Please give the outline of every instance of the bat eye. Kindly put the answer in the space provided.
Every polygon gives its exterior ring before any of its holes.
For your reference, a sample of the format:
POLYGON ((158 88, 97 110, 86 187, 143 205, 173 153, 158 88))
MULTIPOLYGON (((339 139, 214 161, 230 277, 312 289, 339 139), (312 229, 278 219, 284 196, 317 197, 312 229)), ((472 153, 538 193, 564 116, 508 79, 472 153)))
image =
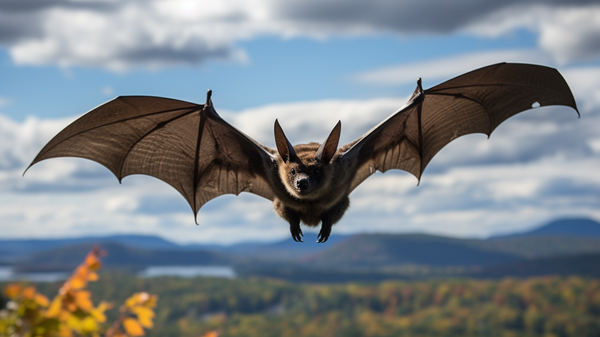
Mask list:
POLYGON ((320 169, 315 169, 313 172, 313 173, 315 176, 319 176, 321 172, 320 173, 320 169))
POLYGON ((293 175, 295 175, 296 172, 294 168, 291 168, 290 173, 293 175))

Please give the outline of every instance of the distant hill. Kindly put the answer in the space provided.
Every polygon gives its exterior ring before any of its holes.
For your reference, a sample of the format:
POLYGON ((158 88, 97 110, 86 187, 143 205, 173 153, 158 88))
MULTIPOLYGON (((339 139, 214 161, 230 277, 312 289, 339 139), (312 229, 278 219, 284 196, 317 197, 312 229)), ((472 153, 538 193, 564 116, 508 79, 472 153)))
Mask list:
POLYGON ((558 275, 564 276, 573 275, 592 277, 600 277, 600 254, 585 254, 569 256, 562 256, 522 261, 494 266, 488 267, 479 272, 470 275, 473 276, 483 278, 519 277, 558 275))
POLYGON ((27 239, 5 240, 0 240, 0 261, 11 262, 25 257, 36 252, 62 247, 75 245, 90 244, 118 243, 135 248, 139 248, 165 250, 175 250, 185 248, 174 243, 155 236, 135 235, 115 235, 103 237, 87 237, 59 239, 27 239))
MULTIPOLYGON (((148 266, 175 265, 181 266, 190 265, 229 265, 233 262, 232 258, 226 256, 218 253, 201 250, 151 250, 131 247, 118 243, 105 243, 99 245, 102 250, 106 250, 108 255, 102 258, 102 262, 105 267, 136 268, 144 268, 148 266)), ((18 271, 71 270, 81 263, 83 259, 93 246, 93 244, 84 243, 70 246, 55 248, 35 253, 20 262, 18 266, 18 271)))
POLYGON ((281 260, 298 259, 326 250, 335 245, 353 236, 354 235, 343 235, 335 234, 331 235, 325 244, 316 243, 316 234, 309 234, 307 233, 304 238, 304 242, 300 243, 294 241, 291 238, 272 243, 242 243, 229 246, 213 247, 207 249, 235 255, 242 255, 246 257, 250 257, 271 260, 281 260))
POLYGON ((105 267, 139 269, 147 266, 174 265, 228 265, 234 267, 238 275, 259 275, 297 280, 336 281, 345 279, 366 281, 378 279, 454 275, 468 275, 473 270, 479 270, 477 277, 519 274, 519 270, 544 273, 554 271, 565 275, 578 270, 593 274, 594 253, 600 255, 600 236, 595 234, 600 224, 587 218, 556 221, 528 232, 491 238, 486 240, 453 238, 421 234, 380 234, 332 235, 326 244, 315 244, 315 234, 307 234, 304 243, 297 243, 290 239, 272 243, 243 243, 227 246, 197 244, 184 246, 157 237, 138 235, 119 235, 104 237, 89 237, 72 239, 28 240, 0 240, 0 259, 16 265, 17 269, 33 271, 56 270, 70 270, 78 264, 96 242, 110 254, 103 259, 105 267), (572 256, 589 256, 579 258, 572 256))
POLYGON ((489 238, 492 240, 520 237, 543 236, 563 236, 590 237, 595 237, 600 238, 600 223, 590 219, 582 218, 573 218, 571 219, 563 219, 554 221, 540 227, 525 232, 496 236, 489 238))
POLYGON ((376 267, 395 266, 406 264, 412 264, 438 266, 477 266, 497 264, 517 261, 521 257, 510 253, 486 250, 471 243, 478 240, 459 239, 421 234, 362 234, 353 236, 321 252, 302 259, 303 262, 332 266, 376 267))
POLYGON ((544 235, 536 236, 523 235, 519 236, 510 236, 486 240, 471 241, 470 244, 485 250, 500 252, 517 255, 526 258, 539 258, 563 255, 573 255, 589 253, 600 253, 600 237, 589 236, 591 237, 563 235, 544 235))
POLYGON ((101 237, 89 237, 58 239, 28 239, 0 240, 0 265, 2 262, 11 264, 17 262, 34 253, 62 247, 86 244, 102 244, 117 243, 134 248, 153 250, 174 250, 194 251, 198 250, 211 251, 229 254, 234 254, 252 257, 283 259, 295 258, 323 250, 350 236, 342 235, 332 235, 326 244, 317 244, 315 235, 314 241, 311 235, 307 234, 305 242, 300 244, 288 239, 272 243, 260 243, 252 242, 242 243, 226 246, 211 244, 202 244, 180 245, 156 236, 136 235, 116 235, 101 237))

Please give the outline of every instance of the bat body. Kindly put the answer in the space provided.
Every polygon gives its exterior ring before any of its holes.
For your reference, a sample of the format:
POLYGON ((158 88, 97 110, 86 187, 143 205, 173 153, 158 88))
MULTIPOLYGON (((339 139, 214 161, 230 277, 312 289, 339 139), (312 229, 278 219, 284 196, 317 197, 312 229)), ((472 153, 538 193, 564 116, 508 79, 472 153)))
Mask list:
POLYGON ((573 96, 566 82, 555 69, 534 65, 502 63, 474 70, 426 90, 422 89, 420 80, 408 103, 354 142, 338 147, 341 128, 340 121, 324 142, 292 146, 276 119, 275 124, 275 150, 260 144, 223 120, 214 109, 209 91, 205 105, 151 96, 129 96, 119 97, 85 114, 54 137, 40 152, 30 166, 44 159, 67 156, 87 158, 99 162, 113 172, 119 180, 130 174, 144 174, 153 176, 170 184, 186 198, 195 215, 207 201, 224 194, 253 193, 273 201, 275 212, 289 223, 294 241, 302 241, 301 223, 313 227, 321 224, 318 242, 327 242, 333 224, 339 221, 349 207, 349 194, 375 171, 385 172, 390 169, 399 169, 409 172, 420 180, 423 170, 436 153, 451 141, 465 134, 482 133, 489 135, 504 120, 533 106, 562 105, 578 110, 573 96))

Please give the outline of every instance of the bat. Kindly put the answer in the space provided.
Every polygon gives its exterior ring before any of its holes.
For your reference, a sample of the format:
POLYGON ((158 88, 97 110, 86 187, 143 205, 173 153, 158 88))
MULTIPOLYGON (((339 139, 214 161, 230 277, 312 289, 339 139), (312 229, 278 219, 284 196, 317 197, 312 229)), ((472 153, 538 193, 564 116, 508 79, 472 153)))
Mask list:
POLYGON ((406 104, 361 137, 348 144, 338 147, 342 122, 336 124, 324 143, 292 145, 285 135, 278 121, 274 123, 275 149, 264 146, 235 128, 220 117, 214 108, 209 89, 205 105, 165 98, 146 96, 120 96, 90 111, 58 133, 39 153, 28 168, 43 160, 56 157, 80 157, 96 161, 109 169, 120 181, 130 174, 143 174, 155 177, 171 185, 187 200, 196 218, 201 207, 210 200, 224 194, 252 193, 273 201, 275 213, 288 222, 293 241, 302 242, 303 234, 299 224, 315 227, 321 224, 317 242, 326 242, 334 224, 340 220, 348 208, 350 193, 376 171, 385 172, 391 169, 403 170, 412 174, 419 180, 428 163, 446 144, 463 135, 481 132, 489 136, 498 125, 513 115, 536 106, 561 105, 573 108, 579 114, 576 103, 567 83, 556 69, 538 65, 499 63, 466 73, 426 90, 422 88, 421 79, 417 79, 417 87, 406 104))

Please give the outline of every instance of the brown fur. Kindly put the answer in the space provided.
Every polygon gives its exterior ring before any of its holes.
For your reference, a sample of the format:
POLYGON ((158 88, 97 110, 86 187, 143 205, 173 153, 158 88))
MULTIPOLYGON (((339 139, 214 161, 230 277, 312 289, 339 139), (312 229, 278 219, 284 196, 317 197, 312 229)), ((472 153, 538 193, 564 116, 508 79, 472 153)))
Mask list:
POLYGON ((325 242, 329 236, 332 225, 338 222, 348 208, 350 203, 348 197, 354 170, 340 155, 341 151, 337 150, 337 145, 339 138, 339 124, 334 130, 323 146, 322 153, 319 153, 320 143, 313 143, 296 145, 292 147, 276 124, 276 140, 278 144, 278 154, 276 158, 276 169, 280 188, 274 189, 275 195, 273 203, 275 212, 281 217, 290 223, 290 229, 294 240, 301 241, 300 222, 311 227, 315 227, 321 224, 321 231, 319 235, 319 242, 325 242), (299 188, 299 180, 306 180, 305 189, 299 188))
POLYGON ((318 226, 325 216, 334 223, 340 220, 349 205, 348 194, 348 181, 352 178, 343 173, 348 172, 341 161, 334 157, 331 163, 327 164, 318 163, 314 158, 315 153, 320 144, 316 143, 312 143, 294 146, 299 162, 285 162, 278 157, 279 175, 287 193, 276 193, 274 204, 276 213, 289 222, 295 219, 289 212, 298 213, 299 219, 306 225, 313 227, 318 226), (297 170, 318 168, 322 171, 320 180, 314 190, 304 196, 293 188, 293 178, 290 174, 291 167, 297 170))

